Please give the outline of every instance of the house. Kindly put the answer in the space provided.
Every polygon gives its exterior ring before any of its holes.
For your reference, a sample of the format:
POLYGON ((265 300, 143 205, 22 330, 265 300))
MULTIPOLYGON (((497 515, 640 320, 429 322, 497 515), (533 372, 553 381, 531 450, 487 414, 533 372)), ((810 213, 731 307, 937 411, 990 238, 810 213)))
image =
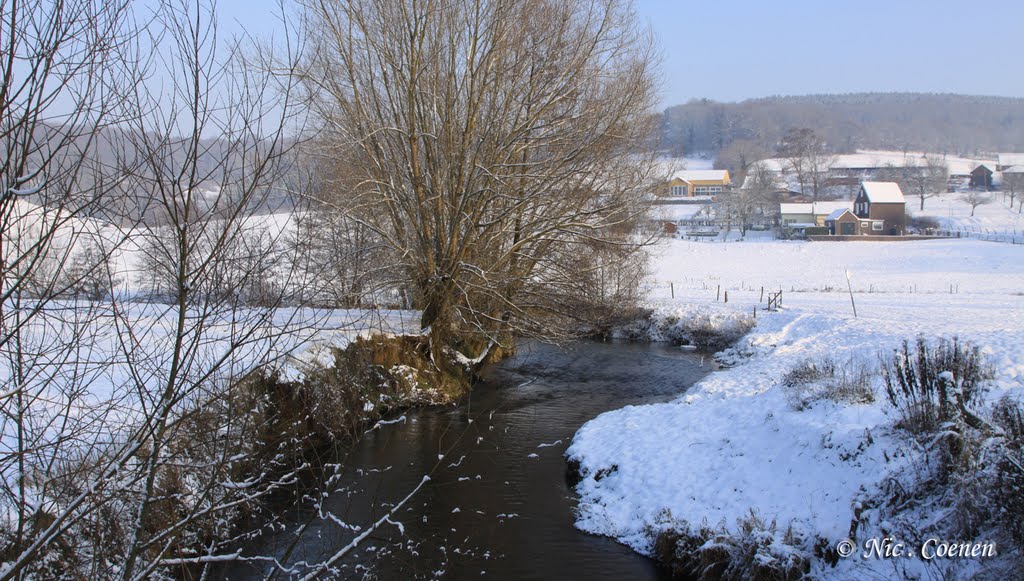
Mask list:
POLYGON ((904 235, 906 230, 906 218, 905 199, 897 183, 893 182, 878 182, 864 181, 861 185, 858 195, 854 201, 853 210, 854 215, 861 221, 859 234, 888 235, 904 235))
POLYGON ((855 216, 853 212, 849 209, 837 209, 827 216, 825 220, 825 224, 829 231, 829 235, 842 235, 844 236, 857 235, 861 233, 861 220, 855 216))
POLYGON ((972 170, 970 174, 970 187, 980 189, 987 191, 991 189, 993 180, 993 171, 984 164, 980 164, 972 170))
POLYGON ((811 227, 815 226, 815 221, 812 203, 782 203, 780 206, 780 223, 782 227, 790 229, 811 227))
POLYGON ((841 209, 852 209, 853 203, 849 201, 829 201, 827 202, 799 203, 780 203, 780 222, 784 227, 796 225, 802 225, 806 227, 825 227, 825 220, 833 211, 841 209))
POLYGON ((783 237, 804 236, 809 228, 821 228, 827 226, 826 220, 829 216, 837 211, 848 210, 854 206, 852 201, 830 201, 826 202, 800 203, 786 203, 780 204, 780 221, 783 237))
POLYGON ((675 173, 668 184, 668 196, 674 198, 702 196, 708 197, 718 195, 731 185, 731 180, 727 170, 683 170, 675 173))
POLYGON ((997 161, 995 171, 1003 171, 1014 166, 1024 166, 1024 153, 999 153, 997 161))

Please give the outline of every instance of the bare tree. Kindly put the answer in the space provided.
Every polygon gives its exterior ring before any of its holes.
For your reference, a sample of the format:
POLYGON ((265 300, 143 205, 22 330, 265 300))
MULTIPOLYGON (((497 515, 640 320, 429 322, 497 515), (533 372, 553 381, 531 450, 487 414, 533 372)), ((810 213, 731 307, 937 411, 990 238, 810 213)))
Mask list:
POLYGON ((650 35, 639 27, 630 4, 617 0, 597 0, 569 3, 526 0, 399 3, 382 0, 310 1, 305 4, 316 54, 302 78, 331 139, 355 153, 347 160, 360 174, 351 195, 361 207, 373 209, 359 218, 389 246, 414 294, 414 305, 422 309, 421 328, 429 335, 433 355, 450 345, 486 349, 510 331, 549 337, 568 330, 554 322, 574 315, 566 306, 575 291, 576 265, 563 257, 586 252, 596 243, 627 245, 636 243, 625 231, 639 213, 640 196, 651 187, 652 155, 643 151, 651 131, 649 113, 654 102, 654 48, 650 35))
POLYGON ((835 161, 835 157, 828 152, 826 144, 811 128, 790 128, 786 132, 778 148, 778 154, 786 159, 790 170, 794 173, 797 178, 802 194, 806 195, 809 185, 812 200, 816 202, 823 193, 826 180, 835 161))
POLYGON ((948 167, 941 159, 927 155, 921 160, 908 158, 902 166, 891 165, 883 170, 876 178, 885 181, 896 181, 906 195, 917 197, 919 201, 919 209, 923 212, 925 200, 945 192, 948 187, 948 167))
POLYGON ((309 211, 303 214, 298 223, 296 243, 300 245, 311 264, 313 274, 318 277, 320 296, 311 297, 315 302, 348 308, 377 305, 383 302, 396 303, 408 307, 407 292, 400 273, 395 267, 397 260, 382 237, 369 225, 375 208, 350 195, 358 186, 358 178, 350 164, 343 162, 351 157, 352 151, 343 151, 336 154, 322 155, 333 146, 329 141, 316 140, 303 150, 302 165, 309 181, 309 211))
POLYGON ((763 164, 754 164, 741 188, 729 190, 718 196, 715 202, 716 214, 720 220, 725 218, 728 230, 734 222, 738 225, 741 236, 745 236, 746 232, 755 223, 771 223, 773 214, 777 214, 779 199, 777 193, 779 189, 778 179, 775 173, 765 168, 763 164))
POLYGON ((1002 188, 1009 198, 1009 208, 1013 208, 1017 194, 1024 190, 1024 172, 1016 171, 1004 171, 1003 174, 1002 188))
POLYGON ((780 180, 776 173, 770 170, 762 164, 755 164, 744 181, 744 185, 755 207, 755 212, 768 224, 773 223, 777 218, 780 210, 781 194, 785 186, 780 180))
MULTIPOLYGON (((47 501, 68 461, 88 458, 99 449, 94 434, 111 418, 111 406, 95 409, 87 405, 109 362, 101 355, 91 362, 83 360, 83 353, 96 352, 96 345, 110 329, 103 322, 106 309, 81 297, 79 291, 86 280, 103 281, 106 262, 125 238, 107 235, 102 222, 94 219, 110 202, 117 183, 110 166, 118 164, 118 124, 130 117, 125 95, 146 70, 133 46, 136 38, 129 2, 77 0, 56 3, 30 0, 0 2, 0 68, 4 69, 0 92, 0 364, 3 368, 0 407, 0 545, 5 565, 0 577, 23 576, 32 563, 38 576, 48 576, 37 560, 43 547, 53 540, 48 528, 61 514, 47 501), (85 257, 78 249, 87 243, 96 251, 85 257)), ((52 554, 50 564, 59 567, 60 557, 52 554)))
POLYGON ((923 211, 926 199, 937 195, 947 190, 949 172, 948 167, 942 160, 934 157, 926 157, 923 162, 913 165, 908 165, 905 180, 907 191, 919 199, 919 209, 923 211))
POLYGON ((978 206, 985 205, 992 203, 992 196, 986 192, 972 190, 966 194, 960 199, 971 206, 971 216, 975 216, 975 211, 978 206))
POLYGON ((715 157, 715 167, 719 169, 728 169, 733 175, 734 180, 742 180, 758 160, 769 157, 770 149, 766 148, 760 141, 753 139, 737 139, 725 146, 715 157))
MULTIPOLYGON (((288 220, 264 213, 278 194, 291 147, 284 131, 292 121, 292 71, 271 72, 256 53, 217 41, 214 6, 201 1, 169 0, 153 5, 141 28, 125 2, 3 2, 5 81, 1 92, 4 159, 0 205, 3 239, 3 299, 0 303, 0 360, 4 364, 0 506, 0 540, 5 564, 0 577, 145 578, 161 574, 209 573, 205 568, 226 558, 220 551, 238 541, 237 516, 273 491, 292 483, 303 461, 282 448, 261 445, 259 438, 269 436, 264 399, 250 387, 251 374, 282 358, 309 334, 318 314, 295 307, 308 270, 302 255, 283 243, 288 220), (136 302, 115 280, 137 253, 144 253, 166 292, 165 303, 136 302), (155 55, 155 72, 133 55, 137 50, 155 55), (127 220, 96 221, 102 207, 104 218, 122 210, 127 220), (97 293, 88 300, 79 296, 83 281, 97 293), (143 207, 117 209, 128 200, 143 207)), ((276 57, 273 64, 293 61, 290 54, 276 57)))

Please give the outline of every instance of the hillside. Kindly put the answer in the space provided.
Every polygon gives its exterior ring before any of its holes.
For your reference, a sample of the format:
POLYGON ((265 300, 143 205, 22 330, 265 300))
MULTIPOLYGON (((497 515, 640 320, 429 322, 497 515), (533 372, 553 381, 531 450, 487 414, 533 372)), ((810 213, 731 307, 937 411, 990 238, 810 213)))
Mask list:
POLYGON ((725 166, 732 165, 734 159, 770 156, 786 129, 792 127, 809 127, 822 136, 832 150, 839 153, 863 149, 917 150, 963 155, 1024 150, 1024 99, 949 94, 891 93, 862 93, 838 95, 778 96, 731 103, 697 100, 667 108, 662 115, 661 135, 663 147, 673 153, 704 153, 720 157, 725 166))

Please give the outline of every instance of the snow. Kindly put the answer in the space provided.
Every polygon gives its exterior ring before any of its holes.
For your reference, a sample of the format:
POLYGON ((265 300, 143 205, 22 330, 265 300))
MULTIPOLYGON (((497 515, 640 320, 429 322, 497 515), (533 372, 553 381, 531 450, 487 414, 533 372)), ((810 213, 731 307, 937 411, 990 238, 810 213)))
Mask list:
POLYGON ((1024 153, 998 153, 998 164, 1000 167, 1015 166, 1019 166, 1024 165, 1024 153))
POLYGON ((707 169, 703 170, 685 170, 677 172, 673 175, 673 179, 678 179, 689 182, 696 181, 723 181, 727 179, 727 170, 720 170, 707 169))
POLYGON ((999 236, 1013 241, 1015 236, 1018 243, 1024 240, 1024 214, 1021 213, 1019 204, 1024 195, 1018 195, 1013 207, 1009 208, 1009 199, 1001 192, 993 192, 989 194, 992 203, 979 206, 974 209, 973 216, 971 207, 965 200, 965 193, 945 193, 925 199, 925 207, 923 211, 919 210, 919 200, 911 195, 908 201, 907 208, 909 213, 916 217, 928 216, 937 219, 941 229, 971 235, 984 235, 999 236))
MULTIPOLYGON (((937 159, 946 165, 951 175, 967 175, 981 163, 991 168, 995 168, 995 161, 987 158, 971 158, 923 152, 911 152, 876 150, 857 150, 857 153, 836 155, 830 167, 835 170, 867 170, 888 167, 922 166, 927 164, 928 159, 937 159)), ((755 162, 769 171, 780 173, 787 171, 790 167, 789 161, 783 158, 771 158, 755 162)))
POLYGON ((920 166, 926 165, 928 159, 937 159, 946 165, 951 175, 967 175, 980 164, 984 164, 990 167, 996 166, 994 160, 987 158, 973 158, 922 152, 909 152, 878 150, 859 150, 853 154, 844 154, 836 156, 836 160, 832 165, 832 169, 865 169, 870 168, 920 166))
POLYGON ((780 214, 802 214, 827 215, 837 210, 853 210, 853 201, 847 200, 806 203, 780 203, 780 214))
POLYGON ((838 219, 844 214, 851 211, 847 208, 842 208, 834 210, 826 217, 826 221, 834 221, 838 219))
POLYGON ((693 219, 705 209, 708 204, 700 203, 693 203, 681 204, 678 203, 674 204, 657 204, 652 206, 650 210, 650 215, 652 219, 664 220, 675 222, 681 220, 686 220, 693 219))
MULTIPOLYGON (((885 400, 877 372, 870 378, 878 396, 873 403, 851 404, 822 399, 797 412, 782 387, 782 377, 799 363, 829 357, 841 365, 861 365, 877 371, 879 360, 906 339, 957 336, 978 345, 995 366, 998 374, 988 397, 994 400, 1009 392, 1020 398, 1024 384, 1024 294, 1024 247, 972 240, 941 240, 906 242, 782 242, 705 243, 670 240, 655 250, 655 276, 648 293, 655 321, 680 320, 710 314, 723 325, 758 308, 757 327, 717 358, 731 367, 713 373, 671 403, 628 407, 605 413, 581 427, 565 454, 580 464, 578 529, 614 537, 644 554, 651 551, 651 532, 665 527, 664 513, 697 526, 721 523, 730 528, 752 510, 804 535, 821 535, 833 544, 848 535, 854 505, 864 492, 905 469, 920 453, 892 428, 895 412, 885 400), (783 292, 783 309, 764 313, 760 287, 783 292), (845 272, 850 271, 858 317, 853 316, 845 272), (715 301, 719 290, 729 290, 729 304, 715 301), (669 298, 669 281, 676 298, 669 298)), ((819 575, 840 577, 885 576, 893 567, 885 560, 848 559, 833 569, 816 561, 819 575)))
POLYGON ((885 182, 863 181, 862 187, 868 199, 872 203, 906 203, 903 194, 898 184, 894 182, 885 182))

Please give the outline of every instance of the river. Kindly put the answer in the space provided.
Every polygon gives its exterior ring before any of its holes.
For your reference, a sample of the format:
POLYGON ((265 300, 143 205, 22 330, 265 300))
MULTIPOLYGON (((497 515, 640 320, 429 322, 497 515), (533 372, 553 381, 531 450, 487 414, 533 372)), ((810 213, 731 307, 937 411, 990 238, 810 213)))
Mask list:
MULTIPOLYGON (((403 420, 372 429, 343 460, 346 468, 339 481, 342 489, 325 499, 324 510, 344 522, 365 527, 410 493, 426 474, 431 478, 393 517, 344 560, 334 572, 337 577, 405 578, 572 579, 661 579, 669 576, 653 562, 611 539, 584 534, 573 527, 576 497, 568 481, 564 452, 580 425, 603 412, 629 405, 667 401, 679 395, 712 369, 711 358, 664 345, 580 342, 565 349, 538 343, 524 343, 516 355, 490 368, 462 405, 406 411, 403 420)), ((259 541, 251 550, 283 556, 302 523, 306 524, 287 559, 288 563, 322 561, 350 542, 355 533, 305 510, 287 516, 292 525, 287 531, 259 541)), ((249 577, 254 571, 244 574, 234 571, 233 578, 249 577)))

